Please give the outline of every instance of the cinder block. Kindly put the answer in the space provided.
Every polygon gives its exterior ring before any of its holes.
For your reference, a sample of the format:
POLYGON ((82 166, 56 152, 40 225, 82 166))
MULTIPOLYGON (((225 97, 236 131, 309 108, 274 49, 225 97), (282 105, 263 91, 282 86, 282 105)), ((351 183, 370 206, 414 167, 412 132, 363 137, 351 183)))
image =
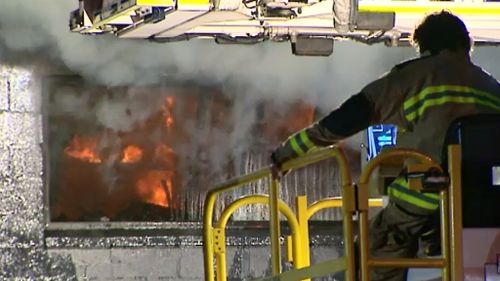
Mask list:
POLYGON ((32 92, 36 89, 32 87, 33 79, 33 75, 31 71, 23 69, 18 68, 14 68, 10 73, 9 78, 9 86, 10 94, 9 98, 10 106, 9 110, 17 112, 39 112, 39 109, 34 108, 41 103, 35 101, 35 94, 32 92))
POLYGON ((270 260, 270 256, 271 256, 269 247, 251 247, 246 250, 243 255, 243 265, 247 264, 246 270, 244 270, 246 279, 260 278, 271 275, 270 260))
POLYGON ((189 248, 181 248, 180 256, 180 277, 185 278, 199 278, 199 280, 205 279, 204 278, 203 251, 201 247, 193 247, 189 248))
POLYGON ((310 251, 311 259, 311 263, 317 263, 336 258, 340 258, 340 252, 336 249, 332 247, 312 247, 310 251))
POLYGON ((160 278, 154 280, 163 281, 199 281, 204 279, 196 278, 188 278, 184 277, 168 278, 164 278, 160 277, 160 278))
POLYGON ((113 280, 114 278, 110 261, 110 249, 71 249, 69 250, 52 250, 53 253, 67 254, 71 255, 73 262, 75 266, 76 274, 78 280, 113 280))
POLYGON ((47 272, 44 266, 45 263, 43 250, 40 248, 33 247, 31 248, 0 248, 0 280, 41 280, 42 276, 46 276, 47 272))
POLYGON ((241 250, 236 247, 227 247, 226 250, 226 260, 227 266, 226 270, 227 274, 229 280, 236 280, 240 279, 241 281, 242 265, 242 257, 241 250))
MULTIPOLYGON (((41 146, 35 145, 27 148, 12 148, 10 153, 11 155, 12 176, 15 178, 26 177, 39 177, 42 175, 42 171, 43 161, 41 153, 41 146)), ((0 161, 1 159, 1 152, 0 154, 0 161)))
POLYGON ((21 174, 17 177, 12 177, 12 184, 15 193, 26 198, 29 198, 30 202, 37 204, 42 204, 43 194, 42 196, 43 188, 43 178, 39 177, 30 176, 26 174, 21 174))
POLYGON ((48 261, 48 274, 52 278, 48 280, 59 280, 74 281, 78 281, 76 274, 75 266, 72 259, 71 254, 63 252, 57 251, 53 252, 50 250, 47 251, 48 261))
POLYGON ((0 144, 0 178, 4 179, 6 178, 11 178, 12 168, 10 152, 10 148, 8 146, 4 146, 0 144))
POLYGON ((9 109, 9 85, 8 76, 2 75, 0 73, 0 111, 8 111, 9 109))
POLYGON ((114 278, 136 278, 139 280, 142 278, 147 278, 150 280, 155 280, 160 277, 165 278, 176 278, 179 276, 178 271, 178 252, 181 251, 177 248, 142 248, 138 249, 111 249, 111 263, 113 270, 114 278))
POLYGON ((33 227, 42 228, 43 210, 43 197, 42 192, 43 186, 41 178, 37 178, 23 177, 24 178, 13 179, 4 185, 0 193, 0 211, 4 217, 0 228, 8 228, 12 227, 16 229, 29 223, 34 223, 33 227), (41 225, 36 226, 37 222, 41 225))
POLYGON ((8 65, 4 65, 0 64, 0 76, 4 76, 5 77, 9 76, 10 72, 12 71, 12 67, 8 65))
POLYGON ((29 113, 0 112, 0 130, 3 132, 0 135, 0 142, 2 145, 6 145, 10 147, 23 148, 29 148, 33 147, 39 143, 38 137, 40 136, 40 123, 37 116, 29 113))

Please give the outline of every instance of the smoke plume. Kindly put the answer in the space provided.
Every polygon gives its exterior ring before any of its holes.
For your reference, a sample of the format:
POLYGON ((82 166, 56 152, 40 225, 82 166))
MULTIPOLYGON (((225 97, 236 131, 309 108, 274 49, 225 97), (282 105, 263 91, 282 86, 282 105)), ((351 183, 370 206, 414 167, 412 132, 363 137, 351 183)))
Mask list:
MULTIPOLYGON (((222 131, 219 139, 228 141, 225 147, 233 149, 248 140, 249 131, 255 119, 255 106, 259 100, 268 99, 284 103, 299 99, 317 106, 326 111, 337 106, 348 97, 361 89, 363 85, 387 71, 396 63, 416 55, 412 48, 388 48, 382 45, 368 46, 350 42, 338 42, 334 47, 334 54, 330 57, 300 57, 292 56, 289 43, 268 42, 251 46, 217 45, 211 40, 195 40, 165 44, 155 43, 144 40, 130 40, 118 39, 112 35, 86 36, 70 32, 68 27, 69 13, 79 5, 76 0, 50 0, 0 1, 0 62, 28 65, 43 61, 45 65, 33 65, 39 68, 50 68, 47 63, 61 65, 91 82, 111 86, 167 85, 171 81, 196 81, 201 84, 224 85, 228 93, 238 92, 235 96, 233 117, 239 125, 231 132, 222 131)), ((158 102, 153 99, 140 99, 134 94, 129 94, 118 100, 108 101, 103 99, 95 113, 101 125, 120 130, 132 129, 132 124, 147 117, 148 102, 158 102), (129 110, 140 107, 144 110, 129 110), (133 114, 124 114, 127 109, 133 114)), ((484 63, 486 69, 496 76, 500 76, 500 69, 490 57, 498 57, 498 48, 476 48, 478 64, 484 63)), ((88 114, 88 110, 81 106, 84 102, 69 94, 59 101, 61 108, 82 115, 88 114)), ((282 112, 287 110, 285 105, 276 107, 275 111, 282 112)))
POLYGON ((252 91, 267 96, 272 95, 289 97, 293 95, 314 100, 322 93, 331 96, 341 96, 340 100, 351 94, 352 90, 332 81, 345 81, 340 84, 347 85, 345 77, 350 82, 364 82, 381 74, 383 69, 413 53, 410 49, 391 49, 393 59, 387 59, 384 49, 375 47, 373 52, 367 53, 365 47, 353 48, 354 44, 348 46, 351 52, 357 52, 356 56, 344 57, 342 47, 338 50, 339 54, 329 58, 296 57, 292 55, 288 43, 268 43, 252 46, 217 45, 211 40, 198 40, 164 44, 138 40, 119 40, 112 35, 88 36, 72 33, 68 29, 69 12, 77 8, 77 1, 59 0, 33 0, 31 1, 1 1, 0 6, 0 57, 15 62, 30 54, 35 58, 44 57, 63 64, 71 70, 87 78, 110 86, 156 84, 169 80, 177 79, 203 81, 211 83, 222 83, 232 79, 252 85, 252 91), (353 75, 344 69, 353 65, 360 65, 353 75), (382 66, 382 71, 378 71, 375 66, 382 66))
MULTIPOLYGON (((95 36, 86 36, 69 32, 68 26, 69 12, 77 8, 78 1, 60 0, 33 0, 29 1, 0 1, 0 58, 9 61, 23 60, 26 54, 32 54, 31 59, 42 57, 61 63, 73 71, 93 81, 98 81, 110 86, 129 85, 158 84, 163 81, 177 79, 203 81, 211 83, 221 83, 231 80, 247 83, 251 86, 250 90, 260 95, 290 98, 290 95, 311 100, 319 104, 333 105, 354 93, 365 83, 387 71, 392 65, 415 54, 411 48, 387 48, 383 46, 365 46, 350 42, 341 42, 335 46, 334 54, 329 58, 297 57, 292 55, 288 43, 266 43, 250 46, 216 45, 212 40, 195 40, 164 44, 133 40, 120 40, 111 35, 95 36)), ((486 60, 488 55, 498 51, 489 49, 484 51, 484 62, 493 68, 492 60, 486 60)), ((488 70, 494 74, 500 72, 498 68, 488 70)))

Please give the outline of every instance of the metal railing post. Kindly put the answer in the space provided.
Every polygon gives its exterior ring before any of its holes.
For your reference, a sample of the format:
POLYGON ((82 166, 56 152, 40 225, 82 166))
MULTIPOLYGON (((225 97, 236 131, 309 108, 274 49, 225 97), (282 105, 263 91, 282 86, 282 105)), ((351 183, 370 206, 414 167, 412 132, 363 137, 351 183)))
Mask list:
MULTIPOLYGON (((299 225, 301 239, 300 242, 301 255, 298 260, 294 260, 294 264, 296 265, 296 268, 306 267, 310 265, 310 251, 309 244, 308 213, 308 209, 307 196, 296 196, 296 206, 297 218, 299 225)), ((302 281, 308 281, 311 279, 305 279, 302 281)))
POLYGON ((449 195, 450 204, 449 208, 450 218, 450 238, 449 245, 451 253, 450 259, 451 266, 450 275, 450 279, 454 281, 462 281, 464 277, 463 274, 463 245, 462 231, 463 227, 462 222, 462 200, 461 165, 461 147, 458 145, 450 145, 448 148, 448 165, 450 177, 451 177, 449 195))
MULTIPOLYGON (((369 237, 368 233, 369 229, 368 210, 361 206, 358 207, 359 221, 359 237, 358 241, 359 245, 359 257, 361 261, 367 261, 370 259, 369 250, 369 237)), ((369 270, 368 266, 360 266, 360 273, 361 281, 369 281, 369 270)), ((368 193, 368 184, 363 182, 358 184, 358 193, 361 194, 368 193)), ((366 200, 366 204, 368 203, 367 196, 361 196, 358 198, 358 205, 365 204, 363 201, 366 200)), ((362 262, 359 263, 362 264, 362 262)))
POLYGON ((342 210, 343 216, 343 232, 345 243, 344 247, 346 260, 346 264, 345 277, 347 281, 356 281, 356 268, 355 257, 353 217, 355 209, 355 192, 353 184, 345 184, 342 188, 342 200, 343 206, 342 210))
POLYGON ((270 222, 269 226, 270 230, 271 254, 271 258, 272 272, 273 276, 278 276, 281 272, 281 260, 280 237, 280 226, 278 209, 279 189, 279 179, 271 178, 270 203, 270 222))
MULTIPOLYGON (((208 192, 205 201, 203 223, 204 253, 205 281, 213 281, 215 276, 214 271, 214 228, 212 223, 217 195, 223 192, 235 189, 237 187, 271 176, 271 167, 269 166, 254 172, 226 181, 208 192)), ((271 186, 269 203, 270 207, 270 222, 271 232, 273 275, 279 274, 281 266, 281 260, 279 238, 279 213, 278 215, 279 183, 276 179, 272 179, 271 186)), ((343 181, 345 181, 347 176, 349 183, 351 178, 347 166, 344 154, 340 148, 332 147, 327 148, 307 154, 297 159, 291 160, 283 164, 281 170, 289 170, 306 166, 330 158, 334 157, 341 162, 340 167, 342 173, 343 181)), ((300 246, 294 246, 294 256, 300 252, 300 246)), ((294 260, 301 260, 297 255, 294 260)))
MULTIPOLYGON (((405 258, 379 258, 371 257, 369 250, 368 223, 368 219, 361 211, 360 216, 360 237, 359 241, 360 251, 360 265, 361 281, 370 281, 369 270, 372 267, 395 267, 404 268, 413 267, 442 268, 445 273, 448 266, 447 260, 443 258, 439 259, 405 258)), ((405 159, 413 159, 418 161, 423 164, 429 165, 438 169, 441 169, 440 165, 430 157, 417 151, 408 149, 391 149, 381 153, 367 164, 360 177, 359 188, 367 188, 370 177, 374 170, 383 163, 389 162, 394 163, 394 162, 403 163, 405 159)), ((440 196, 445 204, 447 200, 446 191, 444 191, 445 196, 440 196)), ((441 232, 443 241, 445 241, 443 236, 445 233, 441 232)), ((364 201, 367 199, 359 198, 364 201)), ((441 220, 441 224, 445 223, 441 220)))
POLYGON ((442 270, 442 281, 453 281, 450 278, 450 241, 449 237, 450 229, 449 204, 449 198, 447 190, 443 190, 438 194, 440 194, 439 198, 440 202, 440 222, 441 240, 442 258, 445 264, 442 270))
MULTIPOLYGON (((225 248, 225 228, 230 217, 237 209, 250 204, 269 204, 270 197, 263 195, 252 195, 248 196, 242 197, 233 202, 224 209, 216 226, 215 231, 219 231, 220 240, 213 242, 220 243, 215 247, 225 248)), ((279 199, 277 204, 279 212, 284 215, 287 220, 291 230, 292 244, 292 254, 294 260, 300 260, 301 250, 300 246, 301 236, 299 224, 291 208, 279 199)), ((220 251, 216 251, 217 273, 217 281, 227 281, 226 270, 226 261, 225 250, 220 251)), ((298 268, 297 265, 294 264, 294 268, 298 268)))
POLYGON ((214 251, 213 242, 213 228, 212 224, 213 208, 215 204, 216 198, 216 193, 208 192, 205 202, 205 207, 203 220, 204 220, 203 238, 204 240, 204 262, 205 280, 210 281, 214 280, 214 270, 213 255, 214 251))

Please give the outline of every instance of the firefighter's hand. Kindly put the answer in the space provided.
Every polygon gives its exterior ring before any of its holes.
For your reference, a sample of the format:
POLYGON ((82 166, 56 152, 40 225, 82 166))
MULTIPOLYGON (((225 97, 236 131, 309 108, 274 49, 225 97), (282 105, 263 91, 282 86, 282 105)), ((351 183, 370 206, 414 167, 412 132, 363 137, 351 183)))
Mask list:
POLYGON ((282 165, 284 163, 287 161, 295 158, 298 157, 297 153, 294 151, 289 143, 289 140, 288 140, 282 144, 275 149, 271 154, 272 170, 273 174, 276 178, 280 178, 280 177, 285 175, 288 171, 281 171, 282 165))
POLYGON ((271 166, 271 171, 272 179, 281 180, 282 176, 284 176, 281 171, 279 167, 273 164, 271 166))

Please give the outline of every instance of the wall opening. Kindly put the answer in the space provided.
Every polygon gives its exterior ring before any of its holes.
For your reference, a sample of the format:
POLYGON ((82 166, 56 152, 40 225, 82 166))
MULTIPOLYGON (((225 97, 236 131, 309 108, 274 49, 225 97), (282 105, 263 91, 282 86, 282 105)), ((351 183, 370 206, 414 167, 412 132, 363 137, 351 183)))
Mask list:
MULTIPOLYGON (((239 101, 240 97, 232 93, 222 92, 221 87, 185 83, 143 87, 107 87, 90 83, 74 76, 53 76, 44 78, 43 95, 44 143, 48 217, 50 222, 201 222, 206 191, 218 183, 235 176, 253 171, 269 164, 269 153, 273 147, 293 132, 311 123, 314 118, 315 108, 300 101, 286 105, 286 111, 277 112, 273 101, 259 101, 249 104, 239 101)), ((290 198, 290 205, 296 195, 307 193, 304 184, 309 177, 316 186, 311 190, 312 198, 337 194, 332 179, 336 171, 326 164, 289 178, 291 191, 285 191, 284 196, 290 198)), ((248 210, 242 210, 239 217, 245 220, 265 220, 266 206, 252 207, 248 210)), ((233 199, 245 193, 227 194, 218 211, 233 199)), ((267 192, 263 181, 250 188, 267 192)))

